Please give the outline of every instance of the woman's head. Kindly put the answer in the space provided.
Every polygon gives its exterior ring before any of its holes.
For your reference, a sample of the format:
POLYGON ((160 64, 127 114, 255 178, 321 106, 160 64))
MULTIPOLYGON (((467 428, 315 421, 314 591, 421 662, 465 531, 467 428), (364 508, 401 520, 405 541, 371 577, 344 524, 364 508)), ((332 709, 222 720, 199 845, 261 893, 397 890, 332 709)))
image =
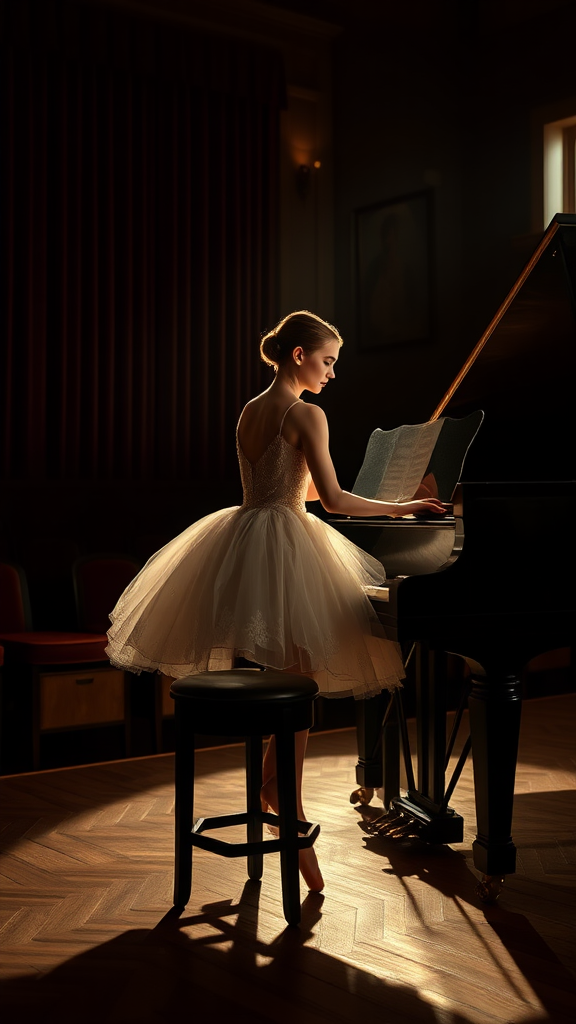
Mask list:
POLYGON ((324 348, 328 342, 336 342, 340 347, 343 342, 339 333, 335 327, 314 314, 303 310, 289 314, 278 323, 274 329, 263 336, 260 345, 260 350, 263 361, 276 369, 288 361, 296 348, 301 348, 305 354, 309 355, 324 348))

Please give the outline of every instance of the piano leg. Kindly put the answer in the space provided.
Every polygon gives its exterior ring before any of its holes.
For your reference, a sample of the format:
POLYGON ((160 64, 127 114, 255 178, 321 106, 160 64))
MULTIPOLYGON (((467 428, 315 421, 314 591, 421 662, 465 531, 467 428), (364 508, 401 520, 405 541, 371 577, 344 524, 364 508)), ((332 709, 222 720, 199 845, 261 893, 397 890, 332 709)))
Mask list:
POLYGON ((400 742, 399 719, 399 701, 403 698, 397 693, 391 698, 392 702, 389 713, 387 713, 385 723, 382 730, 382 769, 383 803, 386 810, 391 808, 393 799, 397 798, 400 793, 400 742))
POLYGON ((417 792, 439 810, 445 796, 445 772, 444 763, 446 747, 446 698, 447 656, 445 652, 436 650, 429 650, 425 644, 415 644, 416 674, 417 721, 417 751, 418 777, 417 792))
POLYGON ((376 697, 356 702, 356 719, 358 754, 358 762, 356 768, 356 778, 360 788, 351 794, 351 802, 369 803, 375 789, 382 786, 384 807, 388 809, 393 798, 398 797, 400 790, 399 751, 399 735, 397 711, 395 704, 388 712, 387 705, 391 696, 383 693, 376 697))
MULTIPOLYGON (((485 888, 492 889, 495 879, 501 879, 504 875, 515 871, 516 851, 511 834, 515 776, 521 715, 521 686, 516 675, 485 671, 478 663, 466 659, 472 671, 472 688, 469 699, 469 705, 477 820, 477 837, 473 845, 474 866, 487 877, 484 881, 485 888)), ((482 897, 482 885, 478 890, 482 897)))
POLYGON ((446 729, 446 696, 447 654, 441 650, 431 649, 424 643, 415 643, 413 659, 417 718, 417 780, 414 779, 406 729, 402 730, 408 789, 406 796, 392 799, 393 809, 407 820, 407 826, 424 841, 436 844, 445 844, 461 842, 463 837, 463 818, 447 805, 445 783, 446 729))

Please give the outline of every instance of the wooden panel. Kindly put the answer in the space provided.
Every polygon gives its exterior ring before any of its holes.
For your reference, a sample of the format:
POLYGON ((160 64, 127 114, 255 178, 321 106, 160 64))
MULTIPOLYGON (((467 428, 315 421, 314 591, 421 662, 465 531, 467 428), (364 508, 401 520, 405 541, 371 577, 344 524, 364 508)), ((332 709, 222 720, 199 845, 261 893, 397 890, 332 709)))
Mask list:
POLYGON ((43 673, 40 677, 40 730, 47 730, 123 721, 125 716, 124 691, 124 672, 113 669, 95 670, 70 673, 43 673))

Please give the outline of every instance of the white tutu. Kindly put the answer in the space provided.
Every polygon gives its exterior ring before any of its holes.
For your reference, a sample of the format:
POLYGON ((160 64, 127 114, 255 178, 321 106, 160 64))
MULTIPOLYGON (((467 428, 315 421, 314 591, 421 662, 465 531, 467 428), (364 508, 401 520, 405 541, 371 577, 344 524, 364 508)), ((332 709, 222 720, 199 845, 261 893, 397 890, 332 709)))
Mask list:
POLYGON ((152 557, 122 595, 110 617, 108 654, 113 665, 135 672, 156 670, 176 678, 204 671, 231 668, 238 655, 269 668, 301 671, 315 677, 323 696, 371 696, 386 688, 395 688, 404 674, 398 646, 384 639, 382 629, 363 588, 384 583, 383 567, 334 529, 306 511, 303 500, 309 473, 302 453, 278 435, 254 467, 239 453, 245 496, 244 505, 215 512, 190 526, 152 557))

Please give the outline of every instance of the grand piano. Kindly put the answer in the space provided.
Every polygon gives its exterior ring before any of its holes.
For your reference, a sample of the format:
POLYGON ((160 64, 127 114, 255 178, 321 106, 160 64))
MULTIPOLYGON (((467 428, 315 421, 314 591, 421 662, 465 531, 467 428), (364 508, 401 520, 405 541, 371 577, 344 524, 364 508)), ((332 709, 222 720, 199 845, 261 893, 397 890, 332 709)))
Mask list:
POLYGON ((556 215, 522 273, 430 418, 463 416, 484 409, 485 419, 469 451, 461 480, 453 496, 454 516, 444 521, 343 518, 335 524, 362 548, 376 555, 388 570, 387 586, 373 595, 373 603, 387 636, 400 642, 406 655, 411 650, 417 709, 418 765, 416 779, 406 756, 408 791, 401 796, 398 764, 399 734, 406 752, 407 730, 396 708, 382 723, 383 698, 360 702, 357 779, 363 794, 383 785, 387 821, 414 829, 426 841, 446 843, 462 840, 462 819, 449 804, 455 782, 446 784, 446 654, 457 655, 464 661, 469 682, 468 706, 476 801, 477 836, 473 846, 474 865, 484 877, 478 891, 485 900, 496 896, 504 876, 515 871, 516 851, 511 832, 514 789, 521 711, 521 672, 530 659, 545 652, 572 645, 574 626, 574 544, 575 504, 573 423, 576 334, 576 215, 556 215))

